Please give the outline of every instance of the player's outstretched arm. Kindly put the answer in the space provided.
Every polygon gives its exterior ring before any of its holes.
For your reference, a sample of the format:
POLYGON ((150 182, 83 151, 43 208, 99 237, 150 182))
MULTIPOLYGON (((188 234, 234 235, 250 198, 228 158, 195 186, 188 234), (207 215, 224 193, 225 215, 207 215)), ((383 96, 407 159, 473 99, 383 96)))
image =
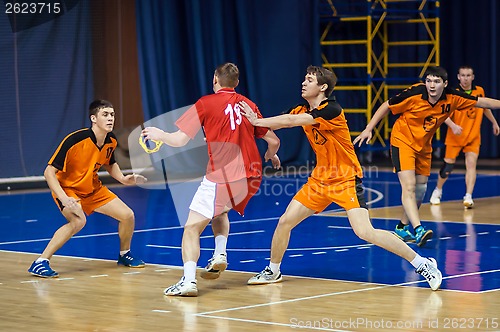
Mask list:
POLYGON ((388 101, 385 101, 377 110, 370 121, 360 135, 355 138, 352 145, 356 145, 359 141, 359 146, 361 146, 363 142, 369 143, 372 137, 372 131, 375 127, 390 111, 388 101))
POLYGON ((116 162, 111 165, 105 165, 103 166, 110 175, 115 179, 121 183, 125 185, 132 185, 145 183, 148 180, 143 176, 138 174, 134 174, 124 175, 119 166, 116 162))
POLYGON ((499 109, 500 107, 500 100, 495 99, 486 97, 478 97, 478 100, 476 104, 476 107, 479 107, 493 109, 499 109))
POLYGON ((277 116, 266 118, 258 118, 258 116, 246 102, 242 101, 239 103, 241 107, 241 113, 249 120, 252 125, 262 127, 267 127, 273 129, 289 128, 298 126, 311 125, 316 123, 316 122, 312 115, 306 113, 298 114, 285 114, 277 116))
POLYGON ((187 134, 180 130, 172 133, 166 132, 156 127, 147 127, 142 130, 141 135, 146 140, 151 140, 160 141, 170 146, 175 147, 181 147, 185 145, 189 142, 190 138, 187 134))

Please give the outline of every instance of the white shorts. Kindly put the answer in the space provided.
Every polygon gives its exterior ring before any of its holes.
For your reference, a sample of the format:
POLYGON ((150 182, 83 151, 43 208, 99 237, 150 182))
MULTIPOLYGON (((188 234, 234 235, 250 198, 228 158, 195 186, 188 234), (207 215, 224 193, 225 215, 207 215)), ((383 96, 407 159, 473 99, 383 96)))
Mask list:
POLYGON ((189 209, 202 215, 209 219, 211 219, 228 209, 232 208, 242 215, 249 200, 259 189, 261 178, 246 178, 226 184, 215 183, 209 180, 204 177, 194 196, 190 205, 189 209))

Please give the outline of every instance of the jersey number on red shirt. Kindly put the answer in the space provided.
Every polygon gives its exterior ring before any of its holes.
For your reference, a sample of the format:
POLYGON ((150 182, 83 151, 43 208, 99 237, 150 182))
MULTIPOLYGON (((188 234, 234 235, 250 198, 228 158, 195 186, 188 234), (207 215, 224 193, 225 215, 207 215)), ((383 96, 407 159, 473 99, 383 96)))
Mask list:
POLYGON ((236 129, 236 125, 240 125, 242 121, 242 117, 240 111, 240 107, 238 104, 234 105, 234 109, 232 104, 228 104, 225 110, 225 115, 229 115, 231 127, 231 131, 236 129))

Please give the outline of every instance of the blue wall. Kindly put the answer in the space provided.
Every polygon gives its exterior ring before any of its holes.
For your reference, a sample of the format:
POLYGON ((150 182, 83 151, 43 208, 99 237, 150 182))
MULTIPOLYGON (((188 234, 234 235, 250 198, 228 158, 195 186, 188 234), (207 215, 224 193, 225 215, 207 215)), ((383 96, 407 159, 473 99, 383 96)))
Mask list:
MULTIPOLYGON (((265 116, 278 114, 301 101, 300 87, 307 64, 321 64, 319 44, 319 0, 255 0, 251 1, 217 0, 206 1, 198 0, 141 1, 135 3, 137 22, 140 80, 146 121, 158 114, 193 103, 204 94, 211 93, 211 80, 215 66, 228 60, 237 63, 241 71, 241 83, 237 90, 256 101, 265 116)), ((16 21, 4 13, 0 14, 0 156, 0 178, 41 175, 48 160, 62 138, 71 131, 88 125, 86 108, 93 97, 90 0, 66 0, 60 14, 16 21)), ((495 0, 456 1, 441 1, 441 64, 450 71, 450 84, 456 85, 455 71, 461 64, 471 64, 475 69, 477 83, 483 86, 489 96, 500 99, 499 70, 497 59, 499 52, 497 19, 500 14, 500 7, 495 0)), ((286 164, 303 164, 313 157, 300 128, 277 131, 282 140, 281 157, 286 164)), ((486 119, 483 128, 483 144, 481 157, 499 158, 498 137, 491 136, 491 126, 486 119)), ((344 107, 352 107, 347 100, 339 100, 344 107)))

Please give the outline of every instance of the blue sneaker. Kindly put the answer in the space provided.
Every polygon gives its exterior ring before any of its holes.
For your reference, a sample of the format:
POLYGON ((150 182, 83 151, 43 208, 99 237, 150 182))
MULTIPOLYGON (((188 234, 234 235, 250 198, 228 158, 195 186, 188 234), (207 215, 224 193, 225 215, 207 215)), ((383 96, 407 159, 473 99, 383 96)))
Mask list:
POLYGON ((394 234, 398 237, 405 242, 409 242, 413 243, 417 241, 416 240, 415 236, 411 233, 409 224, 400 229, 396 227, 394 231, 394 234))
POLYGON ((117 263, 119 265, 121 265, 134 268, 143 268, 145 265, 144 261, 141 260, 133 257, 133 256, 130 250, 127 253, 123 255, 119 255, 117 263))
POLYGON ((44 260, 38 263, 35 260, 27 271, 33 275, 44 278, 55 278, 59 276, 58 273, 51 268, 48 260, 44 260))
POLYGON ((426 242, 433 237, 433 231, 431 230, 424 230, 426 229, 422 226, 420 227, 418 227, 415 237, 417 245, 420 247, 424 245, 425 245, 426 242))

